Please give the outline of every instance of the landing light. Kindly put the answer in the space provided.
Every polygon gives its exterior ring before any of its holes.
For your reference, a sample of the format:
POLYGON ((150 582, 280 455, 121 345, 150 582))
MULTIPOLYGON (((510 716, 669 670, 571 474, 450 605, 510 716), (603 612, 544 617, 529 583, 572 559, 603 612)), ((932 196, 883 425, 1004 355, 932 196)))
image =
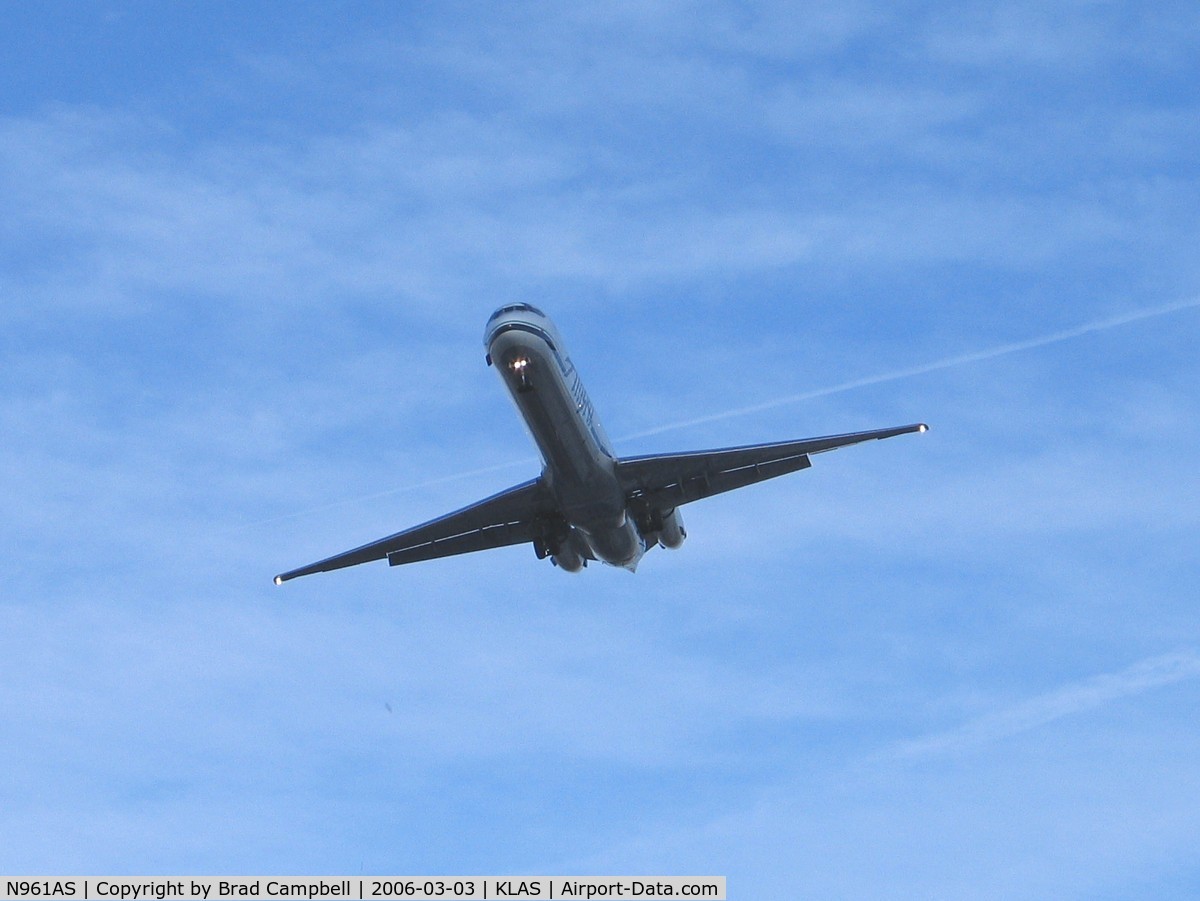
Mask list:
POLYGON ((512 369, 519 372, 527 366, 529 361, 525 358, 517 358, 510 364, 512 369))

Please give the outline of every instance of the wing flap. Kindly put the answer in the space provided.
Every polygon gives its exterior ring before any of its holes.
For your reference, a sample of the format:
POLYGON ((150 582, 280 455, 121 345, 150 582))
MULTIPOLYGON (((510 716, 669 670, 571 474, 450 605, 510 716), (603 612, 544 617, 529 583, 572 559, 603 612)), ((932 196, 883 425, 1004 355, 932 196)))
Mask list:
POLYGON ((275 576, 276 584, 305 575, 333 570, 387 558, 391 565, 395 565, 531 541, 537 518, 553 511, 541 479, 534 479, 515 486, 483 500, 446 515, 359 547, 275 576))
POLYGON ((685 453, 642 456, 618 460, 617 469, 628 497, 663 510, 810 467, 810 455, 869 441, 928 430, 924 423, 792 441, 685 453))
POLYGON ((535 528, 532 522, 523 521, 489 526, 470 532, 442 539, 436 539, 417 546, 389 552, 387 556, 388 563, 393 566, 524 543, 533 542, 535 535, 535 528))
MULTIPOLYGON (((639 486, 629 493, 634 499, 643 498, 653 506, 663 510, 743 487, 761 481, 810 467, 811 463, 807 455, 802 454, 784 459, 752 464, 728 470, 717 468, 697 471, 693 465, 682 469, 674 476, 663 476, 670 479, 664 483, 643 485, 643 480, 639 480, 639 486)), ((661 473, 661 466, 654 466, 655 473, 661 473)))

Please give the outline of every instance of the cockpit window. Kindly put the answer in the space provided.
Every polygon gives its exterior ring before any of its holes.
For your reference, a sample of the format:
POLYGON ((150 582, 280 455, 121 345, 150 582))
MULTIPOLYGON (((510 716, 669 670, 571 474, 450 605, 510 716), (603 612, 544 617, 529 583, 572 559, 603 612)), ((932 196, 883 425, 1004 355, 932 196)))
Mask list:
POLYGON ((516 303, 514 304, 506 305, 495 311, 490 318, 489 321, 493 320, 507 313, 514 312, 531 312, 540 316, 546 315, 540 309, 528 303, 516 303))

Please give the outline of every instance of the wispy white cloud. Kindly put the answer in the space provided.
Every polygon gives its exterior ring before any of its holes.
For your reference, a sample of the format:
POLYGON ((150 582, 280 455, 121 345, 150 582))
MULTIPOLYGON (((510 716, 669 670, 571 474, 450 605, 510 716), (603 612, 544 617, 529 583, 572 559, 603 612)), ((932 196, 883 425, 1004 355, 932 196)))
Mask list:
POLYGON ((1121 671, 1102 674, 1066 685, 1023 702, 980 717, 952 730, 904 742, 884 753, 900 758, 915 759, 966 752, 1048 725, 1062 718, 1083 713, 1121 699, 1136 696, 1183 681, 1200 678, 1200 655, 1190 649, 1143 660, 1121 671))
MULTIPOLYGON (((1142 242, 1157 221, 1094 194, 1065 201, 1054 192, 980 183, 972 174, 996 164, 969 154, 994 98, 975 90, 850 77, 809 58, 769 77, 753 77, 752 56, 723 59, 702 37, 738 34, 751 49, 768 37, 787 46, 829 29, 833 47, 862 38, 880 14, 848 15, 819 5, 802 13, 733 14, 724 6, 679 32, 676 15, 658 19, 659 42, 565 16, 543 24, 515 14, 507 26, 518 39, 474 47, 468 34, 449 31, 410 58, 401 37, 380 36, 405 75, 457 72, 458 81, 486 81, 495 103, 484 110, 451 94, 444 105, 402 111, 285 143, 258 136, 221 133, 179 155, 169 149, 179 138, 168 121, 118 111, 65 109, 3 124, 3 168, 10 231, 70 249, 69 264, 51 276, 7 273, 8 290, 48 308, 137 309, 180 293, 222 303, 280 310, 383 299, 429 316, 488 290, 517 291, 566 280, 618 290, 820 262, 856 268, 965 259, 1024 265, 1111 243, 1133 216, 1142 242), (805 149, 759 169, 748 158, 736 183, 720 157, 773 142, 797 129, 805 149), (938 164, 950 167, 946 177, 879 169, 878 155, 920 153, 930 142, 947 141, 938 164), (683 153, 669 152, 647 107, 651 95, 673 122, 690 117, 695 129, 683 153), (594 25, 602 36, 590 62, 568 64, 555 28, 578 40, 594 25), (861 166, 878 173, 865 195, 846 172, 861 166), (531 43, 543 47, 541 64, 514 65, 531 43), (599 129, 575 128, 584 113, 605 116, 599 129), (625 114, 645 142, 633 145, 619 120, 625 114), (629 59, 623 69, 605 61, 614 45, 629 59), (543 68, 563 76, 566 66, 571 76, 548 84, 543 68), (770 24, 783 14, 792 28, 770 24)), ((1094 133, 1109 126, 1083 117, 1083 129, 1069 134, 1070 146, 1106 146, 1094 133)), ((991 135, 988 146, 1005 145, 1005 165, 1030 154, 991 135)), ((317 56, 310 67, 335 67, 337 56, 317 56)), ((1144 126, 1119 129, 1153 140, 1144 126)), ((376 66, 396 74, 381 52, 376 66)))
MULTIPOLYGON (((0 276, 6 337, 0 420, 9 567, 0 671, 10 731, 0 829, 21 860, 47 862, 68 835, 77 859, 169 866, 200 847, 214 869, 323 860, 448 861, 472 843, 508 867, 555 847, 574 862, 643 823, 642 850, 603 861, 727 861, 787 892, 772 834, 830 896, 894 889, 968 829, 960 887, 994 876, 1021 895, 1009 854, 994 853, 995 809, 1009 811, 1015 850, 1029 811, 974 784, 990 774, 970 766, 960 780, 896 761, 877 783, 842 766, 943 702, 948 658, 989 698, 1001 693, 976 648, 1033 662, 1067 632, 1084 660, 1119 633, 1184 641, 1187 561, 1101 559, 1105 547, 1185 543, 1194 520, 1178 436, 1189 436, 1188 349, 1154 367, 1115 339, 1076 373, 1016 355, 1155 317, 1184 333, 1191 307, 1155 307, 1164 296, 1195 297, 1195 186, 1186 153, 1190 100, 1146 104, 1141 86, 1108 102, 1102 86, 1157 67, 1106 26, 1058 66, 1048 20, 1034 15, 1036 63, 1020 59, 1018 15, 971 64, 971 41, 990 37, 988 15, 829 3, 745 7, 723 4, 546 9, 513 5, 396 16, 389 28, 358 24, 263 49, 247 36, 241 67, 177 68, 171 100, 113 83, 91 107, 45 106, 0 121, 0 276), (847 428, 884 410, 921 409, 939 431, 850 466, 706 506, 689 545, 634 576, 608 570, 565 579, 519 548, 395 571, 376 566, 273 589, 273 572, 446 510, 537 471, 491 471, 530 449, 482 362, 478 326, 504 297, 533 297, 563 321, 580 364, 620 407, 648 398, 639 425, 716 423, 805 401, 847 428), (1091 579, 1115 583, 1156 563, 1167 600, 1154 611, 1039 604, 1086 559, 1091 579), (1109 478, 1113 438, 1138 451, 1137 475, 1109 478), (1036 422, 1044 448, 996 441, 1015 422, 1036 422), (877 526, 923 495, 929 507, 912 528, 877 526), (930 848, 895 838, 934 809, 930 848), (673 838, 730 810, 705 844, 673 838), (778 804, 744 816, 745 801, 783 783, 778 804), (448 816, 443 846, 429 836, 430 799, 448 816), (967 352, 978 334, 1039 334, 967 352), (968 366, 1008 356, 996 386, 968 366), (1147 419, 1108 428, 1109 412, 1145 408, 1147 419), (1088 102, 1066 102, 1045 87, 1071 84, 1088 102), (1078 433, 1045 427, 1068 408, 1078 433), (505 830, 492 818, 533 797, 505 830), (977 29, 954 48, 956 14, 977 29), (353 510, 329 502, 353 494, 374 498, 353 510), (982 596, 967 610, 960 587, 970 579, 982 596), (995 648, 1002 606, 1012 644, 995 648), (1100 549, 1077 537, 1085 521, 1100 549)), ((927 759, 1051 723, 1192 675, 1187 655, 1057 691, 942 741, 927 759)), ((1113 799, 1155 806, 1102 758, 1087 778, 1113 799)), ((1129 761, 1146 762, 1174 724, 1155 717, 1129 761)), ((1048 837, 1075 805, 1038 806, 1048 837)), ((790 435, 793 415, 758 424, 790 435)), ((1001 770, 1004 789, 1029 781, 1001 770)))
POLYGON ((1131 16, 1122 4, 1072 3, 1051 5, 1019 2, 1001 5, 971 4, 937 11, 924 26, 921 37, 924 49, 934 57, 978 70, 996 71, 997 67, 1014 66, 1027 67, 1041 74, 1087 72, 1119 62, 1137 61, 1143 64, 1178 64, 1180 52, 1200 28, 1194 7, 1186 3, 1171 2, 1131 16))

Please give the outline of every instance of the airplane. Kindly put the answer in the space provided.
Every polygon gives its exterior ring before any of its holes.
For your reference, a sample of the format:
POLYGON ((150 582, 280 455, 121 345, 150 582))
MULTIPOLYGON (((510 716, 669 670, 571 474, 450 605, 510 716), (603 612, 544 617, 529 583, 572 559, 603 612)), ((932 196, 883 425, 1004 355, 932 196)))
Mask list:
POLYGON ((517 544, 532 544, 537 559, 549 558, 558 568, 575 574, 595 560, 634 572, 646 551, 654 546, 679 549, 687 535, 678 509, 681 505, 810 467, 810 456, 863 442, 928 431, 924 423, 799 440, 690 452, 617 457, 558 331, 547 315, 529 303, 511 303, 496 310, 487 321, 484 337, 487 364, 497 370, 535 442, 544 464, 540 475, 459 510, 373 542, 275 576, 275 585, 298 577, 384 559, 393 566, 517 544))

